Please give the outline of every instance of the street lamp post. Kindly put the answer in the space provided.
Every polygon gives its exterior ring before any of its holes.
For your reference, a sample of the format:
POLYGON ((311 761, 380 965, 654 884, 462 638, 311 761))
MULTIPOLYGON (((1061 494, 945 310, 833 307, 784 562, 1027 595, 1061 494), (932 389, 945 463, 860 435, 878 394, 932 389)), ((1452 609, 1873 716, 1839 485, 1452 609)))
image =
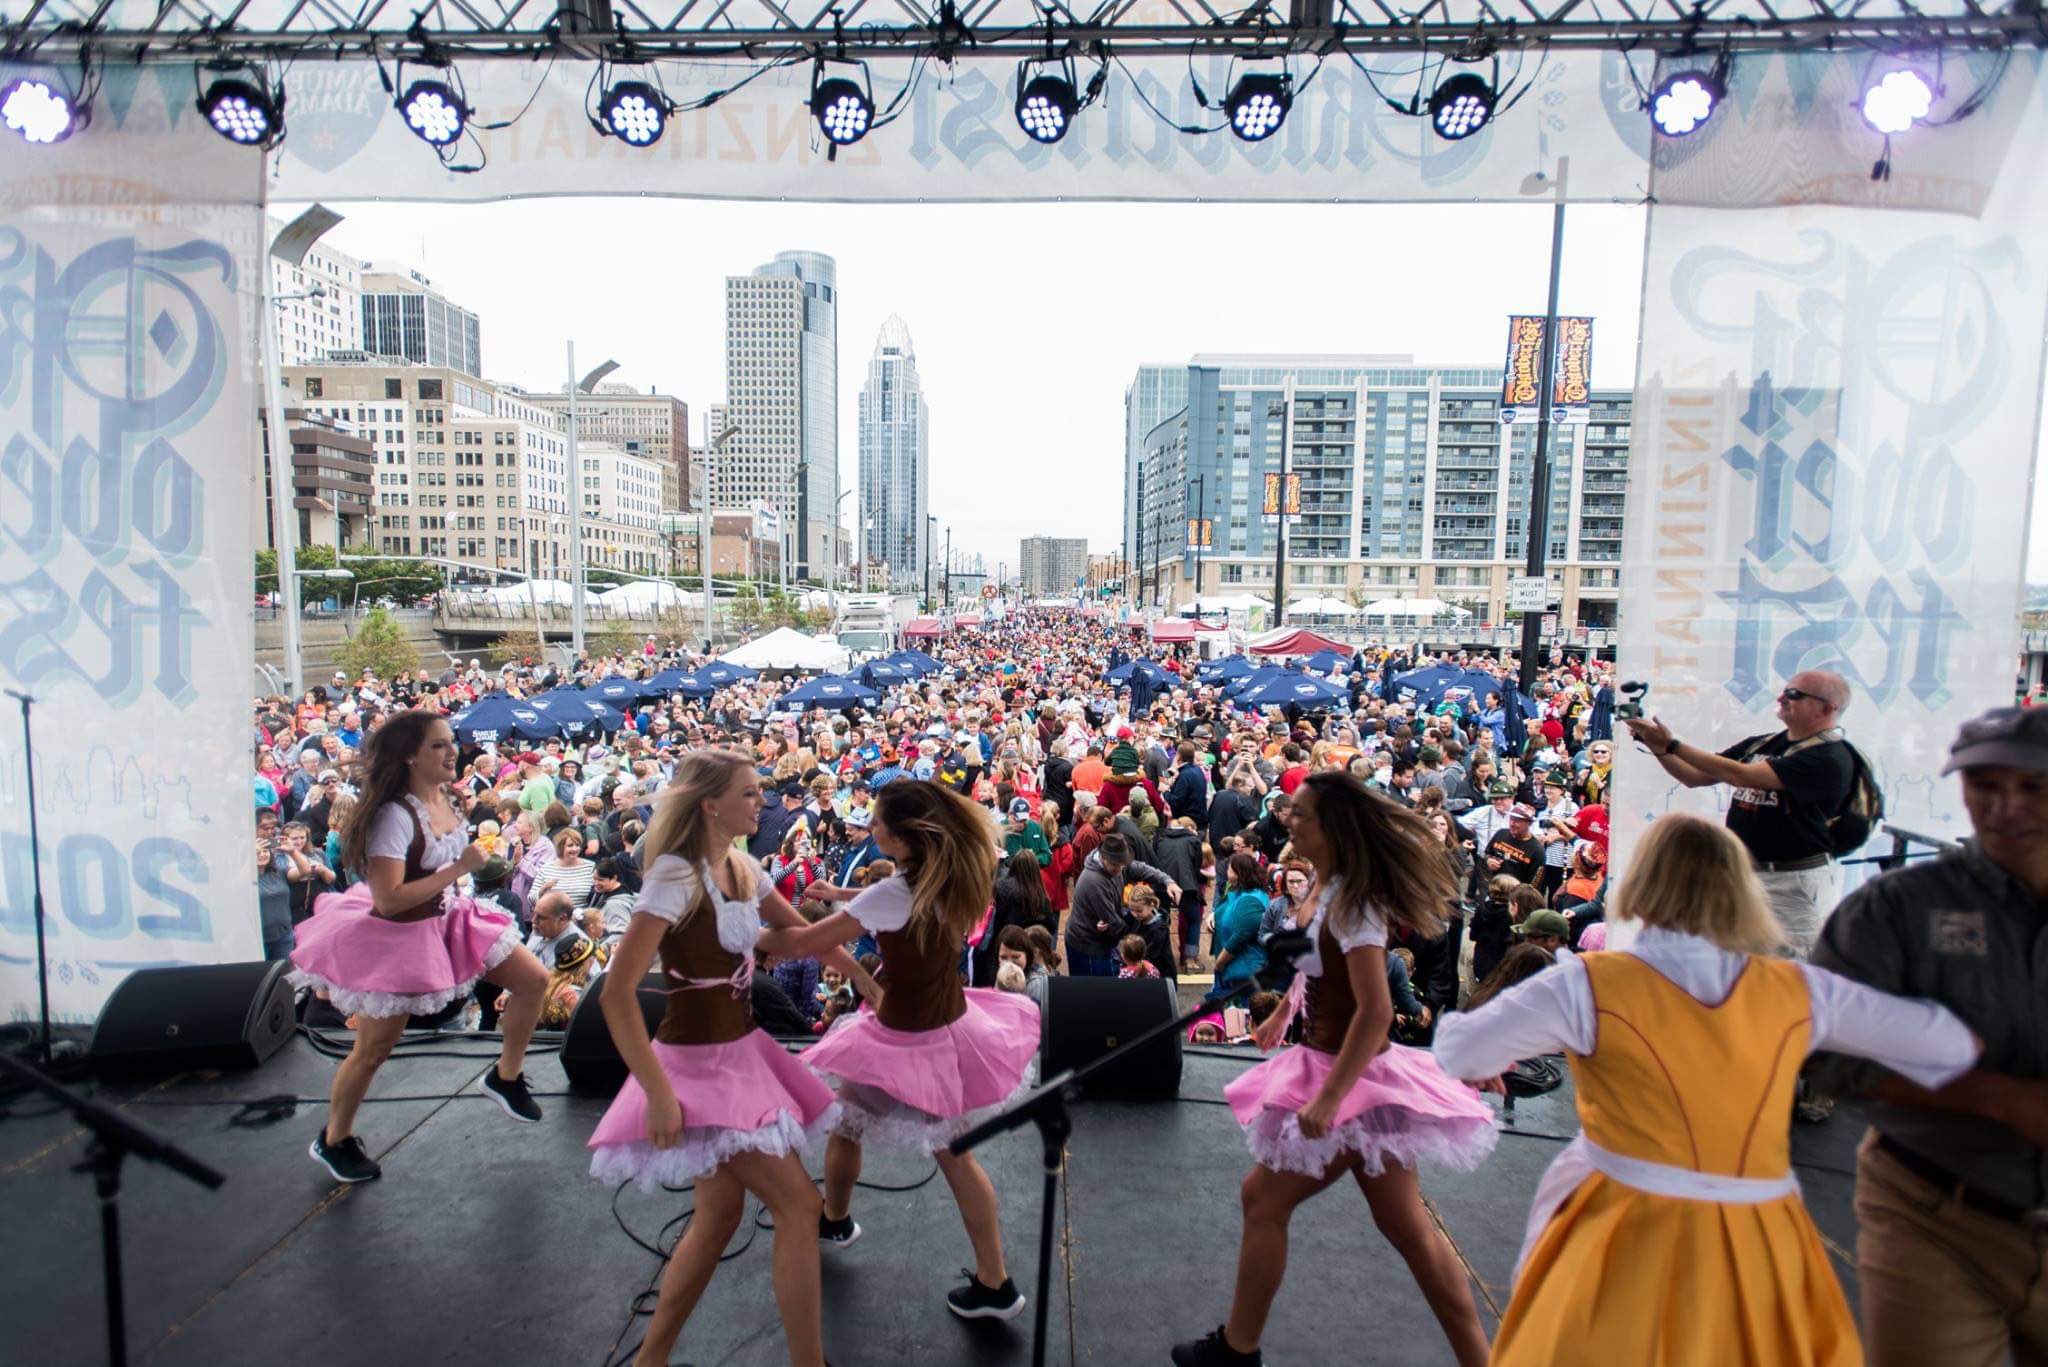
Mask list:
POLYGON ((704 599, 703 618, 705 649, 708 655, 714 643, 713 546, 713 499, 716 464, 726 445, 740 430, 737 425, 729 425, 714 438, 706 455, 705 477, 701 505, 700 542, 700 566, 702 570, 704 599))
MULTIPOLYGON (((296 583, 296 515, 291 505, 290 458, 284 413, 284 387, 276 307, 290 297, 311 297, 278 295, 274 270, 266 262, 261 269, 263 298, 261 329, 273 537, 278 569, 278 588, 283 601, 284 672, 295 702, 302 690, 301 625, 296 583)), ((279 232, 270 245, 270 257, 298 269, 316 241, 342 219, 324 206, 315 203, 279 232)))
POLYGON ((582 479, 578 446, 577 394, 588 393, 618 366, 616 362, 608 360, 592 370, 579 381, 576 376, 573 340, 567 344, 567 376, 569 388, 567 411, 567 458, 570 474, 570 531, 572 570, 572 654, 579 660, 583 657, 585 644, 585 619, 584 564, 582 542, 582 479))

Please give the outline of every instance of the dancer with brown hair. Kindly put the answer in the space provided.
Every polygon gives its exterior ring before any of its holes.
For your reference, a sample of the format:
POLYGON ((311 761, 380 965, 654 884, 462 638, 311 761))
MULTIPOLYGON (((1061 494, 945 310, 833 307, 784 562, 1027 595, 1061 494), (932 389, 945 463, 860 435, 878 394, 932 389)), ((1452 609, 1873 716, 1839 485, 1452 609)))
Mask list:
POLYGON ((1286 1006, 1262 1020, 1253 1037, 1266 1050, 1282 1037, 1295 1008, 1305 1004, 1308 1018, 1304 1041, 1240 1075, 1225 1091, 1257 1163, 1242 1185, 1243 1227, 1230 1318, 1214 1332, 1171 1350, 1176 1367, 1257 1367, 1267 1316, 1285 1275, 1290 1218, 1297 1207, 1348 1174, 1358 1183, 1378 1228, 1403 1256, 1463 1367, 1485 1363, 1488 1347, 1462 1264, 1423 1206, 1415 1167, 1424 1159, 1470 1171, 1492 1150, 1497 1138, 1491 1109, 1470 1089, 1444 1076, 1427 1052, 1389 1043, 1393 1014, 1386 960, 1387 928, 1399 923, 1425 936, 1438 934, 1453 889, 1440 838, 1421 819, 1339 771, 1310 774, 1297 791, 1287 818, 1291 845, 1317 872, 1317 908, 1308 930, 1314 949, 1302 961, 1286 1006))
POLYGON ((989 812, 931 782, 897 781, 882 788, 873 803, 871 835, 900 872, 857 893, 815 884, 810 894, 848 902, 847 908, 806 928, 763 936, 763 951, 800 958, 869 932, 881 950, 881 992, 874 1010, 845 1015, 803 1059, 835 1086, 842 1112, 826 1151, 824 1208, 817 1225, 821 1242, 843 1248, 861 1235, 848 1207, 867 1139, 932 1154, 953 1193, 973 1247, 975 1266, 947 1299, 950 1310, 964 1318, 1013 1318, 1026 1302, 1006 1272, 995 1189, 974 1156, 948 1154, 946 1145, 1029 1086, 1040 1037, 1037 1006, 1026 996, 962 986, 962 952, 965 936, 987 909, 997 860, 996 832, 989 812))
POLYGON ((459 892, 458 883, 488 861, 486 847, 467 840, 465 821, 448 796, 456 775, 457 746, 449 723, 436 713, 412 709, 393 716, 369 738, 363 763, 362 794, 342 833, 341 864, 364 879, 342 894, 320 899, 313 916, 298 927, 292 983, 324 992, 337 1010, 357 1017, 355 1043, 333 1078, 328 1121, 309 1151, 340 1182, 363 1182, 382 1174, 353 1131, 354 1116, 371 1082, 414 1014, 436 1013, 486 980, 505 990, 500 1027, 503 1043, 498 1061, 477 1085, 515 1119, 536 1123, 543 1114, 525 1084, 521 1066, 549 983, 547 972, 524 946, 510 917, 459 892))

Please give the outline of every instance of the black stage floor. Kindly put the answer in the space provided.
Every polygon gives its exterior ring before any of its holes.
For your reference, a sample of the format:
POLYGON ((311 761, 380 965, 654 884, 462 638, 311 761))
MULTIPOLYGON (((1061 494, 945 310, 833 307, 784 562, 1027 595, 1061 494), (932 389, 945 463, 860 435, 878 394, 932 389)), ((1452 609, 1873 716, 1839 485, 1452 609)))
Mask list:
MULTIPOLYGON (((185 1075, 150 1086, 101 1084, 98 1093, 230 1175, 226 1187, 211 1194, 152 1164, 128 1163, 124 1208, 131 1360, 169 1367, 314 1362, 402 1367, 602 1367, 627 1326, 630 1304, 657 1267, 614 1223, 613 1191, 589 1180, 584 1143, 605 1104, 601 1098, 552 1096, 542 1124, 514 1124, 471 1088, 485 1058, 403 1057, 382 1070, 358 1127, 386 1172, 381 1182, 338 1189, 305 1154, 325 1109, 311 1104, 270 1125, 248 1128, 238 1103, 279 1094, 324 1098, 332 1064, 301 1037, 254 1073, 185 1075)), ((1179 1103, 1083 1103, 1069 1150, 1051 1309, 1052 1363, 1164 1364, 1168 1345, 1219 1324, 1228 1305, 1238 1227, 1237 1186, 1249 1160, 1219 1095, 1242 1061, 1190 1055, 1179 1103)), ((823 1251, 827 1353, 842 1367, 1029 1362, 1029 1313, 1010 1324, 961 1324, 941 1304, 970 1254, 944 1181, 937 1178, 908 1192, 860 1191, 855 1209, 866 1236, 853 1248, 823 1251)), ((51 1367, 105 1362, 96 1206, 90 1177, 70 1171, 86 1147, 82 1132, 30 1099, 0 1124, 0 1197, 9 1267, 0 1284, 5 1361, 51 1367)), ((1353 1186, 1328 1191, 1297 1215, 1289 1269, 1265 1346, 1276 1364, 1450 1362, 1445 1344, 1399 1259, 1376 1233, 1353 1186)), ((1517 1106, 1516 1126, 1477 1174, 1424 1171, 1425 1193, 1472 1270, 1489 1331, 1504 1303, 1529 1201, 1546 1162, 1573 1128, 1568 1087, 1517 1106)), ((675 1358, 705 1367, 766 1367, 787 1362, 769 1283, 769 1233, 764 1229, 719 1272, 680 1341, 675 1358)), ((1853 1302, 1851 1175, 1860 1119, 1845 1106, 1830 1123, 1795 1133, 1806 1196, 1853 1302)), ((1040 1172, 1035 1132, 1026 1129, 982 1151, 1002 1199, 1006 1249, 1020 1286, 1034 1269, 1040 1172)), ((689 1198, 628 1190, 616 1203, 620 1218, 649 1240, 689 1198)), ((888 1186, 916 1183, 933 1165, 873 1154, 865 1178, 888 1186)), ((565 1086, 552 1056, 531 1059, 528 1078, 538 1090, 565 1086)), ((476 1040, 440 1046, 483 1055, 476 1040)))

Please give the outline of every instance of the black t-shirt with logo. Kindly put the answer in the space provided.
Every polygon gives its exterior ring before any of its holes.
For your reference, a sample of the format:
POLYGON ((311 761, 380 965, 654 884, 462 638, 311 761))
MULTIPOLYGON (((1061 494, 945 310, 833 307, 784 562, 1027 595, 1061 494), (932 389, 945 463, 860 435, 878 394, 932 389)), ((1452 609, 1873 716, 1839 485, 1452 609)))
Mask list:
POLYGON ((1721 752, 1726 759, 1767 761, 1784 787, 1780 791, 1733 786, 1726 824, 1759 863, 1773 863, 1802 860, 1831 853, 1826 823, 1845 803, 1854 779, 1854 764, 1849 747, 1838 739, 1806 743, 1790 754, 1793 744, 1783 731, 1770 736, 1751 737, 1721 752))
POLYGON ((1495 833, 1488 843, 1484 854, 1487 859, 1497 858, 1501 861, 1499 869, 1488 868, 1488 876, 1511 876, 1522 882, 1533 882, 1544 861, 1543 844, 1533 837, 1517 837, 1505 829, 1495 833))

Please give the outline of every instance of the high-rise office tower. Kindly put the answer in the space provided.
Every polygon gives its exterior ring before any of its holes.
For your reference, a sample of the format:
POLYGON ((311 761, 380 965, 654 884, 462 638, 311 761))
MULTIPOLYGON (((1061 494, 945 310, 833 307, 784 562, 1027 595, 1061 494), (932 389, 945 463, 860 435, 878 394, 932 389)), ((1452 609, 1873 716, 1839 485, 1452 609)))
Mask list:
POLYGON ((446 367, 470 376, 482 377, 479 319, 476 314, 448 300, 418 271, 396 266, 366 265, 360 274, 362 350, 374 356, 403 358, 424 366, 446 367))
POLYGON ((727 278, 727 388, 724 418, 739 429, 717 462, 715 500, 718 507, 749 506, 760 501, 776 509, 789 546, 793 578, 834 579, 838 504, 836 266, 831 256, 789 250, 749 274, 727 278))
POLYGON ((929 408, 921 389, 914 349, 905 323, 893 314, 881 328, 860 397, 859 462, 861 527, 856 528, 861 557, 872 564, 887 565, 890 585, 917 583, 923 571, 929 482, 929 408))

